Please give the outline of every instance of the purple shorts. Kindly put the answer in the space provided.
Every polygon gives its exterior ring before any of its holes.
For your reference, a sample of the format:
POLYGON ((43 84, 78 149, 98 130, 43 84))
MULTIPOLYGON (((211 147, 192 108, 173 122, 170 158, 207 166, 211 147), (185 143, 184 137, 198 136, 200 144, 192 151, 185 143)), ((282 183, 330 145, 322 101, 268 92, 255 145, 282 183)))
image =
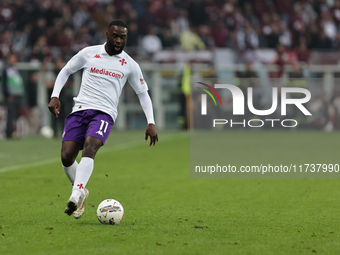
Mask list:
POLYGON ((91 136, 95 137, 101 140, 104 146, 106 140, 108 137, 113 126, 114 122, 111 116, 101 111, 97 110, 86 110, 82 111, 73 112, 66 117, 64 130, 63 132, 62 141, 74 141, 79 143, 83 145, 86 137, 91 136))

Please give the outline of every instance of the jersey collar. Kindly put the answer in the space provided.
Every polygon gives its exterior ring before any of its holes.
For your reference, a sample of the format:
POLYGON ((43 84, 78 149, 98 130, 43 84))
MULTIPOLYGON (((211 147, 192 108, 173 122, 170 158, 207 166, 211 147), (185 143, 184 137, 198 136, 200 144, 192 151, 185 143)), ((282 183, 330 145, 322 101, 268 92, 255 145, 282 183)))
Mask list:
MULTIPOLYGON (((104 54, 108 55, 105 49, 106 41, 101 48, 100 53, 100 54, 104 54)), ((115 57, 122 58, 124 53, 124 49, 122 52, 116 55, 111 56, 111 57, 115 57)))

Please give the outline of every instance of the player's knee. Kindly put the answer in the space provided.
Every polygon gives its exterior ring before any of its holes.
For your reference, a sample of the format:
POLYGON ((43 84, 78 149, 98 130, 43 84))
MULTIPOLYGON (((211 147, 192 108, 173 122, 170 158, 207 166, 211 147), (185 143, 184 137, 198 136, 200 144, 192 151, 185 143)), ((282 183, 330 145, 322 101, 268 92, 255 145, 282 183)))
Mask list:
POLYGON ((61 154, 61 158, 62 164, 66 167, 70 166, 74 163, 75 159, 74 153, 72 153, 66 150, 62 150, 61 154))

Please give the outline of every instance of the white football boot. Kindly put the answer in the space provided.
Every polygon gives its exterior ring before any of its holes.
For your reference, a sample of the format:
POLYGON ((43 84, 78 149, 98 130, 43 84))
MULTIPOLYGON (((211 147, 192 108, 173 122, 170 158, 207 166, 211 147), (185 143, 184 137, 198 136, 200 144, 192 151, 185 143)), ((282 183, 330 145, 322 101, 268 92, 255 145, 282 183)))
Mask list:
POLYGON ((85 209, 85 205, 86 199, 87 199, 89 195, 89 191, 85 188, 85 194, 84 196, 80 196, 79 201, 77 207, 77 209, 73 212, 74 216, 75 219, 79 219, 83 214, 85 209))

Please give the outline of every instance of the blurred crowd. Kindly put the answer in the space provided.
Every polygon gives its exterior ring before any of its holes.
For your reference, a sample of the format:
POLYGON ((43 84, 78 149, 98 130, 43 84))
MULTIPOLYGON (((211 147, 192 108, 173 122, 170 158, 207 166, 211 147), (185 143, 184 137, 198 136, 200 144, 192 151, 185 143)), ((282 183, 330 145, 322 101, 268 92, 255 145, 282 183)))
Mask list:
MULTIPOLYGON (((273 78, 280 78, 286 64, 294 64, 294 79, 303 77, 300 66, 310 65, 311 51, 338 51, 340 47, 340 0, 0 0, 0 63, 4 64, 1 71, 0 94, 0 138, 18 136, 15 132, 26 133, 25 128, 29 124, 35 134, 39 128, 40 116, 37 106, 37 87, 38 79, 42 79, 48 93, 45 97, 49 98, 55 79, 63 64, 84 47, 105 43, 107 26, 113 19, 122 19, 128 24, 129 30, 125 50, 137 60, 157 61, 153 56, 163 50, 180 50, 188 52, 195 50, 229 49, 237 55, 237 62, 249 64, 257 60, 250 55, 256 49, 272 49, 276 56, 267 62, 278 66, 278 72, 269 74, 273 78), (42 62, 41 78, 37 72, 26 73, 26 78, 16 67, 16 62, 42 62), (54 65, 54 70, 46 68, 50 63, 54 65), (27 116, 18 123, 19 116, 27 116)), ((65 111, 64 115, 70 111, 73 91, 73 82, 71 79, 65 89, 65 111)), ((63 123, 52 118, 51 124, 55 135, 61 132, 63 123)))
MULTIPOLYGON (((68 60, 74 54, 84 47, 105 42, 105 33, 107 25, 112 19, 123 19, 129 26, 129 34, 126 47, 135 55, 143 54, 147 56, 163 49, 182 49, 187 51, 223 47, 228 47, 238 52, 242 52, 248 49, 269 48, 276 49, 279 44, 288 49, 327 50, 340 50, 340 0, 197 0, 72 0, 3 0, 0 4, 0 59, 4 59, 11 53, 17 54, 20 61, 43 61, 60 57, 64 60, 68 60)), ((305 53, 301 58, 308 58, 305 53)))

